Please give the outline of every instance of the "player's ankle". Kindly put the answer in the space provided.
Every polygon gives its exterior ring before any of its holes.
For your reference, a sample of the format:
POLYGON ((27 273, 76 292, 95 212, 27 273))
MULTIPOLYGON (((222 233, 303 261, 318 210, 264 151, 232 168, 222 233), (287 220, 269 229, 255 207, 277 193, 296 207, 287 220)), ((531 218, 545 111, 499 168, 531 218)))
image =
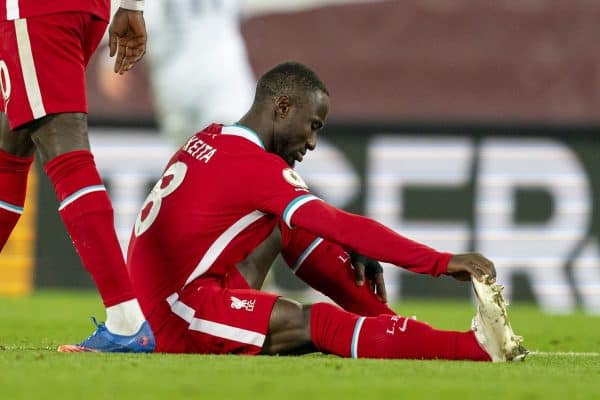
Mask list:
POLYGON ((107 316, 105 324, 107 329, 114 334, 126 336, 132 335, 138 332, 145 320, 145 318, 137 300, 138 299, 132 299, 106 308, 106 312, 107 316))

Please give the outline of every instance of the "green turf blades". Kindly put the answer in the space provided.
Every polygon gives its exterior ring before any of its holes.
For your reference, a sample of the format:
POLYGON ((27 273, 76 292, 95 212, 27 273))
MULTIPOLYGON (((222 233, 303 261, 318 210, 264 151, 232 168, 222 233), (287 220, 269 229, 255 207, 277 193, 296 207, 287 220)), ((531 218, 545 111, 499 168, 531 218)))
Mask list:
MULTIPOLYGON (((75 399, 182 399, 186 398, 286 400, 355 399, 431 399, 458 400, 502 398, 520 400, 579 400, 596 399, 600 389, 598 374, 600 367, 600 318, 579 313, 567 315, 545 315, 530 303, 514 303, 510 310, 511 323, 527 338, 528 347, 533 350, 525 363, 498 364, 470 362, 343 359, 319 354, 300 357, 269 357, 170 355, 61 354, 54 351, 57 344, 79 339, 90 331, 86 315, 104 313, 101 301, 95 292, 38 292, 31 297, 17 298, 0 298, 0 356, 0 398, 14 400, 38 398, 75 399)), ((441 329, 462 330, 473 314, 473 304, 466 299, 460 301, 444 299, 420 301, 406 300, 394 307, 402 314, 417 315, 419 319, 441 329)), ((465 284, 465 297, 469 288, 465 284)))

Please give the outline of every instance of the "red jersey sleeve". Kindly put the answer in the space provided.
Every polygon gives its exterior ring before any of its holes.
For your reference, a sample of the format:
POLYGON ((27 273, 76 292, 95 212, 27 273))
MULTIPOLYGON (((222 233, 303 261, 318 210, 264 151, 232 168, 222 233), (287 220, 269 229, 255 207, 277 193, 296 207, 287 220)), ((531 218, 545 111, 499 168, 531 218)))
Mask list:
POLYGON ((439 252, 425 245, 402 236, 381 224, 368 218, 342 211, 322 201, 310 201, 295 209, 288 217, 292 225, 302 228, 338 244, 348 250, 382 261, 394 264, 417 273, 426 274, 437 276, 447 273, 447 266, 453 254, 439 252))
POLYGON ((404 237, 374 220, 340 210, 326 203, 311 193, 299 174, 289 167, 281 160, 261 168, 262 179, 258 182, 254 181, 252 191, 256 209, 270 214, 279 215, 290 228, 294 226, 300 227, 318 236, 336 243, 346 249, 375 259, 397 265, 417 273, 428 274, 438 276, 447 272, 447 266, 452 255, 448 253, 441 253, 427 246, 404 237))
POLYGON ((253 193, 254 207, 260 211, 271 214, 277 215, 285 220, 287 224, 291 227, 289 219, 298 208, 311 201, 321 201, 319 198, 310 193, 309 188, 299 174, 282 161, 276 160, 276 162, 262 168, 260 173, 262 177, 259 182, 254 181, 252 191, 253 193))

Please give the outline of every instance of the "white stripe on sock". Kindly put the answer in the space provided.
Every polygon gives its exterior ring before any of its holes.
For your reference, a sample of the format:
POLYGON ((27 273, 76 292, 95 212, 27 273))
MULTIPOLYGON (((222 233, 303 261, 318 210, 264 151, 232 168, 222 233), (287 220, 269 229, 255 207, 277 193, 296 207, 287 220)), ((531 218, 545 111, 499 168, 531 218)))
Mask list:
POLYGON ((0 209, 2 209, 6 210, 10 212, 13 212, 20 215, 24 212, 24 208, 22 207, 16 206, 12 204, 6 202, 0 201, 0 209))
POLYGON ((352 337, 351 348, 351 357, 354 358, 358 358, 358 347, 360 332, 364 321, 366 317, 361 317, 357 320, 352 337))
POLYGON ((102 185, 95 185, 91 186, 85 187, 66 197, 60 204, 58 210, 61 211, 67 206, 85 195, 91 193, 101 191, 106 191, 106 188, 102 185))

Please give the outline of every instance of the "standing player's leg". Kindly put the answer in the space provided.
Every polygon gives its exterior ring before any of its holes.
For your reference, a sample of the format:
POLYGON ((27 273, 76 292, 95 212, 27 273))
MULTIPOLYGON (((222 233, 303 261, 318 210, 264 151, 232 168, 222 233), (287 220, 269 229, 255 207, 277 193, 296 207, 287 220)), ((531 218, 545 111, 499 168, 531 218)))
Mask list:
POLYGON ((0 251, 1 251, 22 214, 25 200, 28 174, 33 160, 33 155, 35 147, 28 134, 14 134, 10 132, 8 121, 4 113, 0 112, 0 251))
POLYGON ((69 351, 152 351, 153 341, 144 341, 149 346, 121 346, 123 337, 135 338, 136 333, 149 338, 152 334, 143 315, 131 286, 120 247, 114 229, 113 210, 89 149, 86 111, 85 68, 106 29, 107 23, 89 14, 72 12, 1 22, 0 29, 3 39, 0 43, 0 58, 5 60, 3 65, 11 77, 11 94, 4 99, 5 107, 14 137, 28 137, 36 145, 43 166, 53 184, 60 202, 59 211, 83 264, 93 277, 107 309, 107 326, 99 326, 98 331, 116 334, 114 343, 108 340, 99 343, 98 338, 111 339, 109 335, 94 335, 95 342, 84 341, 84 346, 67 346, 69 351))
POLYGON ((107 309, 107 326, 110 331, 122 335, 133 335, 140 329, 145 320, 138 304, 127 273, 121 249, 115 233, 113 210, 103 182, 98 173, 89 145, 87 133, 87 116, 83 113, 64 113, 49 115, 35 122, 31 137, 39 150, 40 160, 53 185, 60 203, 59 212, 83 264, 94 280, 107 309))

